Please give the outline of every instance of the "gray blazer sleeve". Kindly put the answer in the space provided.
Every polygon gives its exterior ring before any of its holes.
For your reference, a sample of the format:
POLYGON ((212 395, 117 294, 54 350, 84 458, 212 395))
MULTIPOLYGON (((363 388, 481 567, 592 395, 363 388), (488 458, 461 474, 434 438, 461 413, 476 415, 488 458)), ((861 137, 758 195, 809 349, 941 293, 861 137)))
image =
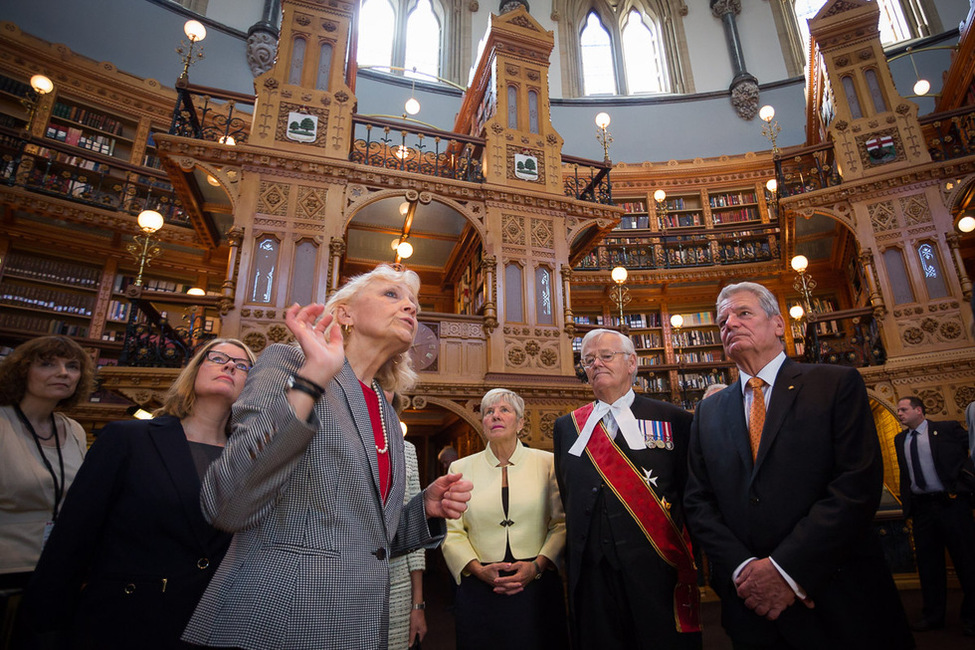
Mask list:
POLYGON ((292 473, 318 429, 319 421, 316 408, 307 422, 298 420, 286 398, 286 383, 289 377, 298 370, 304 360, 301 350, 294 346, 275 344, 266 349, 250 372, 241 395, 232 410, 233 431, 223 455, 208 468, 201 493, 202 509, 207 520, 218 529, 235 532, 251 527, 267 513, 278 494, 286 488, 292 473))

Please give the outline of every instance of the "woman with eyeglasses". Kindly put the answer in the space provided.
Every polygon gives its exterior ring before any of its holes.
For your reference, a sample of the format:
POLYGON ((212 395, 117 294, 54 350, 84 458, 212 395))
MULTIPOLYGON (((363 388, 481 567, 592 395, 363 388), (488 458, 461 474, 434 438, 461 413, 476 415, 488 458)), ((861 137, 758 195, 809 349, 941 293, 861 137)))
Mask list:
POLYGON ((198 601, 227 550, 231 536, 210 526, 204 519, 200 504, 201 481, 210 463, 219 457, 228 441, 231 407, 241 392, 256 357, 246 345, 234 339, 219 339, 207 342, 176 378, 153 419, 110 423, 104 427, 89 452, 65 500, 58 522, 43 552, 25 598, 27 646, 76 650, 121 648, 164 649, 187 647, 179 638, 198 601))

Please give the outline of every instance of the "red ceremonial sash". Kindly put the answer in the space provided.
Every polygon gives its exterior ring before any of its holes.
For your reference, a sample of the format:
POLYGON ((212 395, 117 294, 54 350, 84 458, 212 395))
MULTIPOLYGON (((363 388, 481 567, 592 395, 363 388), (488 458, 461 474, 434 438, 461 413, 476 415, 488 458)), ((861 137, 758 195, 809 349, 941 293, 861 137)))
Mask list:
MULTIPOLYGON (((697 572, 686 530, 679 530, 666 509, 640 472, 611 440, 601 420, 595 427, 586 447, 586 451, 600 475, 620 500, 653 547, 661 559, 677 570, 677 583, 674 590, 675 625, 679 632, 700 632, 700 594, 697 584, 697 572)), ((579 433, 583 429, 594 406, 591 402, 573 412, 573 418, 579 433)))

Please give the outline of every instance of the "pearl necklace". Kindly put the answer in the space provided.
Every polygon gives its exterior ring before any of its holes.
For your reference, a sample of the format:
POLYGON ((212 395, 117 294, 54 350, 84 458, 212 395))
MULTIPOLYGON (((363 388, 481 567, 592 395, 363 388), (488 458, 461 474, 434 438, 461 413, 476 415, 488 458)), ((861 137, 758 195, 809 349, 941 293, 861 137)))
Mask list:
POLYGON ((377 383, 373 381, 373 388, 379 400, 379 412, 382 432, 383 434, 383 447, 375 446, 378 454, 387 454, 389 447, 388 436, 386 424, 383 414, 384 409, 383 404, 385 397, 382 392, 377 383))

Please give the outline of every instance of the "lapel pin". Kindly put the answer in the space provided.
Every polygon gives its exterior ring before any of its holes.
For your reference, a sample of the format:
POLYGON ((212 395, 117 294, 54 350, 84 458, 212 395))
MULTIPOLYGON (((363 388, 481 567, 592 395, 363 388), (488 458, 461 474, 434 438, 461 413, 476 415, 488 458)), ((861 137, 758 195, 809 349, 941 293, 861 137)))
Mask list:
POLYGON ((793 390, 794 389, 794 385, 790 385, 788 388, 789 390, 793 390))

